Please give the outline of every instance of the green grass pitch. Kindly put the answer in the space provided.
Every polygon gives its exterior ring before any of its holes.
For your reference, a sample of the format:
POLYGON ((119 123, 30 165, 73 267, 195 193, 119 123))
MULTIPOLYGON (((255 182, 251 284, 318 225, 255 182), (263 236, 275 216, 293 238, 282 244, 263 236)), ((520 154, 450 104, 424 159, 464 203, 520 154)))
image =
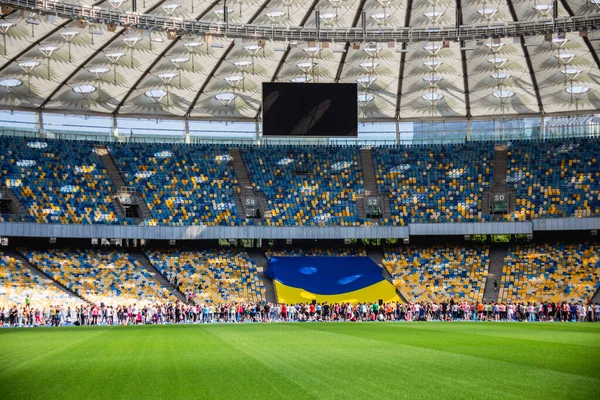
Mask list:
POLYGON ((248 399, 443 399, 600 399, 600 324, 504 323, 291 323, 279 324, 206 325, 27 329, 0 329, 0 399, 48 399, 61 398, 84 399, 248 399))

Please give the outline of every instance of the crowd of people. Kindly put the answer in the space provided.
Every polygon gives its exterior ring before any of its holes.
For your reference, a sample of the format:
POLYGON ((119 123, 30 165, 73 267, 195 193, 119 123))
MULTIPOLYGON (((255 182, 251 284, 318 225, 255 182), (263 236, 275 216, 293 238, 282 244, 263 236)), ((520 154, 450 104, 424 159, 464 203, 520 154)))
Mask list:
POLYGON ((587 322, 600 322, 600 304, 576 302, 550 303, 485 303, 456 302, 452 300, 438 303, 378 303, 341 304, 315 303, 281 304, 274 303, 190 304, 177 303, 137 304, 113 306, 109 305, 89 305, 72 307, 59 305, 42 309, 30 304, 20 307, 0 308, 0 326, 9 327, 124 325, 149 324, 274 322, 302 322, 385 321, 513 321, 532 322, 536 321, 587 322))

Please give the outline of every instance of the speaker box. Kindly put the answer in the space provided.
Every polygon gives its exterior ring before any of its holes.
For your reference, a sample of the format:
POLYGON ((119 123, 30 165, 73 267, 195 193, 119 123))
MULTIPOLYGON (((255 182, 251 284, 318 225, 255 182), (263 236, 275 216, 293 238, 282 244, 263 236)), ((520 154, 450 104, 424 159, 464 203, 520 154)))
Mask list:
POLYGON ((167 36, 168 40, 175 40, 177 37, 177 32, 174 30, 168 30, 167 32, 167 36))
POLYGON ((352 49, 356 50, 360 50, 360 42, 352 42, 352 49))
POLYGON ((13 8, 9 6, 1 6, 0 9, 0 13, 1 15, 5 15, 9 14, 13 12, 13 8))
POLYGON ((77 28, 81 29, 85 28, 86 24, 86 21, 82 20, 78 20, 77 23, 77 28))
POLYGON ((108 24, 107 27, 107 31, 110 32, 115 32, 117 27, 116 26, 115 24, 108 24))
POLYGON ((267 42, 263 39, 259 39, 257 42, 257 45, 263 48, 264 48, 264 47, 266 43, 267 42))
POLYGON ((321 47, 324 49, 328 49, 329 47, 329 42, 327 41, 325 41, 321 43, 321 47))
POLYGON ((450 46, 450 41, 448 40, 444 40, 442 44, 442 47, 445 48, 449 48, 450 46))
POLYGON ((587 37, 587 29, 583 29, 579 31, 579 36, 583 38, 587 37))

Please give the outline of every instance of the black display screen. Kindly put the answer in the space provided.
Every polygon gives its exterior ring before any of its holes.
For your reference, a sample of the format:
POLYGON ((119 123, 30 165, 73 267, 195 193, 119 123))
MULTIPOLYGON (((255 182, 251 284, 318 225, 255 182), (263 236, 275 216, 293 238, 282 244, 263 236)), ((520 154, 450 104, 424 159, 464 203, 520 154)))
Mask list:
POLYGON ((357 137, 358 112, 357 107, 357 84, 315 83, 269 83, 265 82, 262 86, 263 100, 263 136, 302 136, 325 137, 357 137))

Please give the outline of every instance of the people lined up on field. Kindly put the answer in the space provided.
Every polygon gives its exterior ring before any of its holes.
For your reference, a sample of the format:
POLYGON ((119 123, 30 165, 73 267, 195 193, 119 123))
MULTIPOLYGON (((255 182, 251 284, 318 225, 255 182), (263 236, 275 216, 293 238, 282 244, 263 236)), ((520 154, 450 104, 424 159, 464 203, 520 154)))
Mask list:
POLYGON ((544 321, 579 322, 600 322, 600 304, 582 303, 522 303, 512 304, 496 303, 488 304, 482 303, 456 302, 452 300, 438 303, 361 303, 357 304, 343 303, 299 303, 295 304, 255 303, 212 304, 208 303, 191 304, 175 303, 147 304, 133 304, 129 306, 91 305, 76 307, 64 307, 59 305, 48 308, 40 309, 30 304, 20 307, 0 308, 0 326, 15 326, 19 327, 76 325, 80 326, 153 324, 204 323, 280 322, 337 321, 521 321, 525 322, 544 321))

